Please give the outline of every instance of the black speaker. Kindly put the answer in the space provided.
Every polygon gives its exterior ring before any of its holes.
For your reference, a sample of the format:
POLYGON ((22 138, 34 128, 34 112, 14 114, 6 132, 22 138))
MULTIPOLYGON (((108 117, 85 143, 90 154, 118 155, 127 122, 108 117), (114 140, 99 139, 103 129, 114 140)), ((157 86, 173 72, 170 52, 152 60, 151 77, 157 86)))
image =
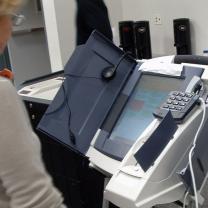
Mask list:
POLYGON ((136 55, 134 41, 134 22, 132 21, 123 21, 119 22, 119 29, 120 43, 120 47, 126 52, 130 52, 136 59, 136 55))
POLYGON ((138 21, 134 23, 134 30, 135 40, 135 44, 137 59, 148 59, 152 58, 151 45, 150 32, 149 25, 149 21, 138 21))
POLYGON ((191 41, 190 26, 190 22, 188 18, 179 18, 181 19, 177 19, 173 20, 174 30, 174 41, 175 41, 174 45, 176 48, 177 55, 191 55, 191 41))

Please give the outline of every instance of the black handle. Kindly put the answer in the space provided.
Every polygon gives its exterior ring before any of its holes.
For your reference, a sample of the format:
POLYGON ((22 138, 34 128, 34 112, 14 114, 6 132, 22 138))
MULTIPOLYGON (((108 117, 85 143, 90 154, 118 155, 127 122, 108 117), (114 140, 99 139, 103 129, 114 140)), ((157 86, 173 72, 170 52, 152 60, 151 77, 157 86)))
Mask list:
POLYGON ((208 65, 208 57, 204 56, 194 55, 176 55, 174 59, 174 63, 179 64, 184 63, 197 64, 204 65, 208 65))

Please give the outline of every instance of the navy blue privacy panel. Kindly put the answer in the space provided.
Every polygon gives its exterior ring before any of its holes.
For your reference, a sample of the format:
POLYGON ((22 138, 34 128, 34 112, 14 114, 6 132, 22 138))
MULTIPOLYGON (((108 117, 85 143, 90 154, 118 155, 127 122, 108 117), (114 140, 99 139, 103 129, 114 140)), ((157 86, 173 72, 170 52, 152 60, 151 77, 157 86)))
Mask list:
POLYGON ((134 68, 137 62, 129 56, 125 56, 121 61, 124 52, 112 44, 113 43, 97 32, 94 32, 90 37, 86 44, 76 49, 69 61, 66 65, 64 70, 65 74, 65 80, 62 86, 41 120, 38 126, 38 129, 46 133, 53 139, 66 145, 70 148, 83 154, 85 154, 89 147, 92 139, 97 130, 101 125, 125 84, 131 72, 134 68), (107 81, 102 79, 101 74, 103 68, 117 66, 116 74, 112 80, 107 81), (73 132, 73 138, 70 136, 73 132))
POLYGON ((161 122, 157 128, 152 134, 150 137, 144 144, 137 152, 134 156, 144 171, 147 171, 151 165, 153 165, 155 161, 160 154, 173 136, 176 130, 177 130, 177 126, 174 120, 170 111, 168 111, 166 115, 161 122))

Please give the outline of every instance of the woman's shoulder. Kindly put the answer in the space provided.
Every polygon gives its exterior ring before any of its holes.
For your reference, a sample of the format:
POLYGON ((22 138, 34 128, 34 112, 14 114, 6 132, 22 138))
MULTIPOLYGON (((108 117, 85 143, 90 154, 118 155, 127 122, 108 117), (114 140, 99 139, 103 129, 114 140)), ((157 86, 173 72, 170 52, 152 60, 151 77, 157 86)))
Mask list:
POLYGON ((0 100, 1 106, 4 105, 4 106, 7 105, 8 107, 12 105, 19 105, 20 101, 19 96, 18 98, 17 92, 11 81, 8 79, 0 76, 0 100))
POLYGON ((13 87, 12 82, 11 84, 11 80, 8 79, 1 76, 0 77, 0 90, 2 91, 6 89, 10 89, 10 91, 13 87))

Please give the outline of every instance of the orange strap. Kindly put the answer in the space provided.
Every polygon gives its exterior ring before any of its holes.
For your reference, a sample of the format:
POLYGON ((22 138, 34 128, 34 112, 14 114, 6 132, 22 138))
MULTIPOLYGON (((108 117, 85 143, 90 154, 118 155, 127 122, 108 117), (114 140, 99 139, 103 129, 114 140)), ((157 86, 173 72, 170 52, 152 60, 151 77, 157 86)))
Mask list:
POLYGON ((0 70, 0 76, 6 77, 7 78, 11 80, 13 80, 14 76, 12 72, 8 69, 4 68, 6 69, 0 70))

